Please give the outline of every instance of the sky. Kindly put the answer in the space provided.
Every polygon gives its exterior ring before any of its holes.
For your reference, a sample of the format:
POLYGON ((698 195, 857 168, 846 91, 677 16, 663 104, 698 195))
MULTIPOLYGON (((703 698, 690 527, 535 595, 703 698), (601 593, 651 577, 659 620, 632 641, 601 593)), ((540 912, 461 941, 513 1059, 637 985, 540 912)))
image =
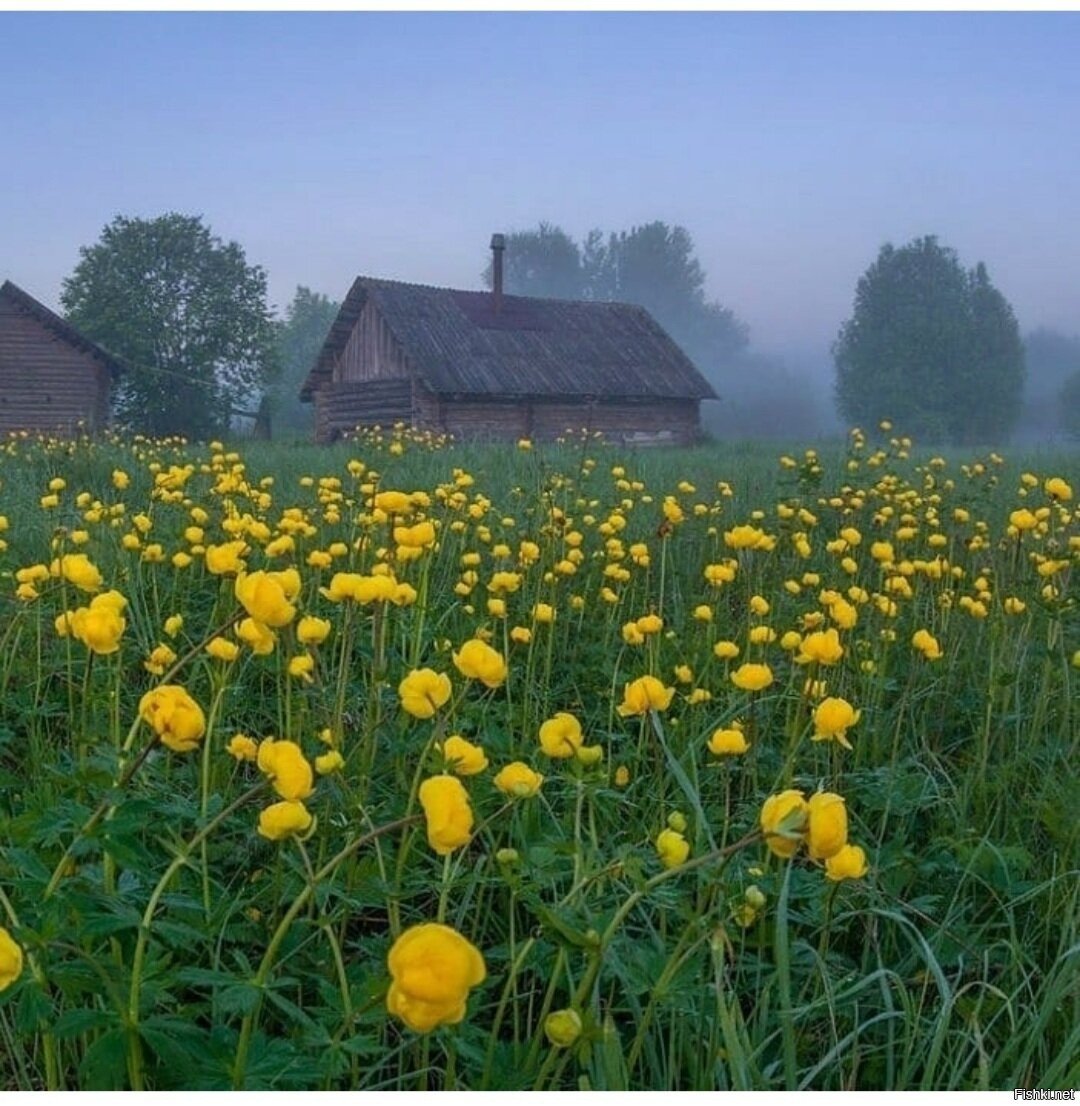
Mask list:
POLYGON ((1026 331, 1040 325, 1080 333, 1080 141, 1080 13, 503 13, 83 13, 25 14, 0 12, 5 108, 0 117, 0 274, 55 308, 63 280, 115 215, 196 214, 268 271, 271 301, 282 310, 300 283, 340 300, 357 274, 468 288, 479 287, 491 234, 553 221, 578 238, 594 227, 615 231, 657 219, 689 229, 707 275, 707 292, 749 323, 753 348, 827 363, 829 345, 851 310, 856 282, 884 244, 935 233, 968 267, 983 260, 1026 331))

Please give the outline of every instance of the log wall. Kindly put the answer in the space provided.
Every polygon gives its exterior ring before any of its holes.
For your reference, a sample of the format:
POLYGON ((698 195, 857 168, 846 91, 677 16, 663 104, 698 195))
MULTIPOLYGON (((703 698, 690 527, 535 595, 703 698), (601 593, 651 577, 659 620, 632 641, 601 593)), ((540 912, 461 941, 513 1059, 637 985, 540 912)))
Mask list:
POLYGON ((327 384, 315 392, 316 440, 320 442, 331 442, 354 431, 359 426, 376 426, 389 427, 398 422, 413 423, 412 381, 408 378, 327 384))
POLYGON ((404 356, 392 334, 372 302, 368 302, 362 310, 349 338, 334 367, 334 382, 339 383, 400 378, 408 376, 409 372, 404 356))
POLYGON ((84 429, 91 432, 101 429, 107 420, 109 375, 107 368, 95 357, 71 345, 19 306, 5 298, 0 301, 0 433, 22 430, 69 433, 84 429))

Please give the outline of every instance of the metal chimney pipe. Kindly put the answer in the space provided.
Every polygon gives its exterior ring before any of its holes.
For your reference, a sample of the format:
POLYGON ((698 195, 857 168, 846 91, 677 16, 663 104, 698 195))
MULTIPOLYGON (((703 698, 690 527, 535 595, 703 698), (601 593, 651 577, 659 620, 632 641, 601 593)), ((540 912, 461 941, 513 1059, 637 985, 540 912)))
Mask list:
POLYGON ((496 232, 491 239, 491 248, 493 256, 492 269, 493 310, 496 315, 501 311, 503 296, 503 255, 505 248, 505 235, 496 232))

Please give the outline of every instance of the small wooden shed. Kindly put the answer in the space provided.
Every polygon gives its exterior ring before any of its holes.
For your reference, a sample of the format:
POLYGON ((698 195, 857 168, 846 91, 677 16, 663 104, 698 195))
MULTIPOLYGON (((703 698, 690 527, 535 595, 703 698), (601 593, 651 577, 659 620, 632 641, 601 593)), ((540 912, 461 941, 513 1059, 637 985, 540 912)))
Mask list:
POLYGON ((405 424, 461 437, 515 440, 521 437, 551 439, 572 428, 603 432, 606 438, 641 444, 686 444, 700 436, 699 401, 717 396, 692 362, 643 307, 618 303, 567 301, 502 295, 500 253, 496 252, 496 288, 491 292, 461 291, 362 277, 354 281, 299 397, 315 403, 316 440, 329 443, 361 426, 405 424))
POLYGON ((7 280, 0 287, 0 434, 17 430, 66 433, 98 432, 107 423, 111 380, 122 371, 122 364, 16 285, 7 280))

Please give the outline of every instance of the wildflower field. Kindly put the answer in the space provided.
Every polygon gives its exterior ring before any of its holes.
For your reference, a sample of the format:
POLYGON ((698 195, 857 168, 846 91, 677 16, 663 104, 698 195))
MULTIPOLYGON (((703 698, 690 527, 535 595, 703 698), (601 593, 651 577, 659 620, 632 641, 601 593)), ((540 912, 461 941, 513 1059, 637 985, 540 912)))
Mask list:
POLYGON ((884 428, 815 454, 730 446, 636 453, 581 435, 552 446, 453 445, 393 430, 329 447, 12 439, 0 444, 0 1088, 970 1089, 1074 1086, 1080 1079, 1076 768, 1080 728, 1080 466, 1075 457, 934 456, 884 428))

